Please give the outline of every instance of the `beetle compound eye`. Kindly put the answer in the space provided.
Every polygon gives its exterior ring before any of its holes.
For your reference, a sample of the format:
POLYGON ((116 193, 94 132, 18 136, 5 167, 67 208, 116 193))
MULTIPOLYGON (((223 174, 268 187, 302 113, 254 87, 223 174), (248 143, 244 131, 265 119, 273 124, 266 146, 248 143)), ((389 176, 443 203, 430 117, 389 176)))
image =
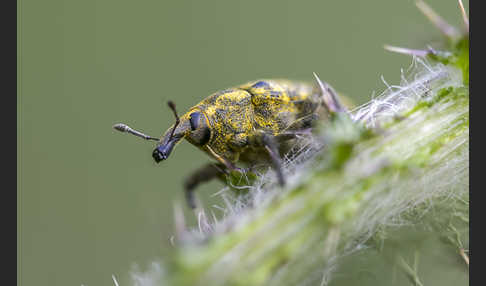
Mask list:
POLYGON ((195 111, 190 114, 189 119, 191 130, 190 134, 188 134, 188 139, 194 144, 200 146, 204 145, 208 143, 211 135, 211 131, 204 118, 205 114, 199 111, 195 111))
POLYGON ((211 135, 211 131, 209 127, 203 117, 205 115, 201 112, 196 111, 191 113, 190 116, 189 121, 191 129, 191 132, 187 135, 189 140, 194 144, 200 146, 204 145, 208 143, 211 135))
POLYGON ((201 113, 199 112, 194 112, 190 114, 190 122, 191 130, 193 131, 197 129, 199 125, 199 121, 201 116, 201 113))

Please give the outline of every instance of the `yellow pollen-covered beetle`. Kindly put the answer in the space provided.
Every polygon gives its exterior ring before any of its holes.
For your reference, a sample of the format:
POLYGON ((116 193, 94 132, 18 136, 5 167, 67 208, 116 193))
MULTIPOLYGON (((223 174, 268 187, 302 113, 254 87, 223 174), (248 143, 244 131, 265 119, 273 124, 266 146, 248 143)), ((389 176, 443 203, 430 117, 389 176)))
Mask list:
POLYGON ((203 182, 208 181, 227 171, 237 170, 244 171, 235 165, 239 161, 249 167, 260 165, 271 165, 276 172, 279 184, 283 186, 285 182, 282 172, 281 157, 289 151, 293 140, 300 134, 311 127, 317 120, 325 118, 332 112, 346 112, 345 107, 340 103, 336 93, 329 85, 323 82, 314 74, 317 84, 313 84, 284 80, 257 80, 235 87, 216 92, 200 102, 179 118, 175 108, 175 104, 169 101, 169 106, 175 114, 176 121, 160 139, 146 135, 123 124, 114 125, 115 129, 122 132, 127 132, 145 139, 159 141, 152 155, 157 163, 168 158, 177 143, 183 138, 199 148, 215 159, 217 163, 208 164, 197 170, 186 180, 185 189, 187 202, 191 208, 196 208, 193 192, 196 186, 203 182))

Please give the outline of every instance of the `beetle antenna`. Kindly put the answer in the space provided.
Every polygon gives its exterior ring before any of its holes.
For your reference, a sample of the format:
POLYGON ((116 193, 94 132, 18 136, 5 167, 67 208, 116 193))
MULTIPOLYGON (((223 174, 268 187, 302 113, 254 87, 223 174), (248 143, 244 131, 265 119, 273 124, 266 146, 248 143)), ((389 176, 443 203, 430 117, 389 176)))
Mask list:
POLYGON ((177 113, 175 103, 169 100, 168 103, 169 108, 172 110, 176 119, 176 121, 171 133, 169 137, 169 142, 172 138, 174 133, 177 126, 179 125, 180 121, 179 117, 177 113))
POLYGON ((113 125, 113 128, 118 131, 126 133, 129 133, 138 137, 140 137, 146 140, 153 140, 157 141, 160 139, 153 137, 149 136, 143 133, 133 129, 127 125, 122 123, 118 123, 118 124, 113 125))

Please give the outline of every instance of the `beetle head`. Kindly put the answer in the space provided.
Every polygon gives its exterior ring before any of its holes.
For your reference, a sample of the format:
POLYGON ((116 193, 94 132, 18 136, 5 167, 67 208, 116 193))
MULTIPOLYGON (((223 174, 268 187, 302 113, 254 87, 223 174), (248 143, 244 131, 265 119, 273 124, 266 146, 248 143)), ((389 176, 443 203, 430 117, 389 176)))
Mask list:
POLYGON ((207 119, 203 112, 196 110, 190 111, 180 118, 178 116, 173 102, 169 101, 168 105, 174 113, 176 120, 175 124, 169 128, 161 139, 160 142, 154 150, 152 156, 157 163, 166 159, 167 159, 175 146, 182 138, 186 138, 188 141, 197 146, 203 146, 210 140, 210 129, 208 125, 207 119))

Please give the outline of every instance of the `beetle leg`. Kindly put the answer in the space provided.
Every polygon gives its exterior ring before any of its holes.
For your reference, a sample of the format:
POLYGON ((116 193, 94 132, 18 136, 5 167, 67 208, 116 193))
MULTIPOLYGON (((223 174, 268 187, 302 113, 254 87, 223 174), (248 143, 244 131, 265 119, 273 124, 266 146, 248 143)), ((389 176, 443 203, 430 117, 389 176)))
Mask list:
POLYGON ((262 141, 271 158, 273 166, 277 174, 278 180, 280 185, 283 186, 285 185, 285 181, 283 176, 281 159, 279 155, 277 143, 274 136, 269 135, 267 134, 263 134, 263 136, 262 141))
POLYGON ((185 193, 185 197, 189 207, 193 209, 196 208, 196 203, 194 193, 194 191, 199 184, 209 181, 215 178, 224 173, 225 165, 209 163, 195 170, 190 176, 186 178, 184 185, 185 193))
POLYGON ((205 146, 205 147, 215 159, 225 166, 227 169, 232 170, 236 170, 241 172, 245 172, 245 170, 240 168, 236 166, 230 161, 219 155, 213 151, 211 147, 207 146, 205 146))
POLYGON ((285 180, 283 176, 282 167, 282 161, 279 154, 277 137, 271 135, 264 132, 258 132, 253 138, 250 142, 254 145, 258 145, 262 146, 266 149, 269 154, 273 167, 277 174, 278 181, 281 186, 285 186, 285 180))
POLYGON ((292 130, 284 131, 274 136, 277 142, 281 142, 293 139, 298 139, 300 135, 301 136, 311 136, 312 134, 312 129, 310 128, 306 128, 308 129, 298 130, 292 130))
POLYGON ((319 118, 319 115, 315 113, 311 113, 296 120, 289 125, 284 131, 296 131, 305 130, 314 127, 316 121, 317 122, 319 118))
POLYGON ((281 132, 275 136, 277 142, 298 138, 300 136, 308 136, 312 135, 311 131, 314 124, 318 119, 319 117, 317 114, 313 113, 298 119, 292 123, 285 129, 281 132))

